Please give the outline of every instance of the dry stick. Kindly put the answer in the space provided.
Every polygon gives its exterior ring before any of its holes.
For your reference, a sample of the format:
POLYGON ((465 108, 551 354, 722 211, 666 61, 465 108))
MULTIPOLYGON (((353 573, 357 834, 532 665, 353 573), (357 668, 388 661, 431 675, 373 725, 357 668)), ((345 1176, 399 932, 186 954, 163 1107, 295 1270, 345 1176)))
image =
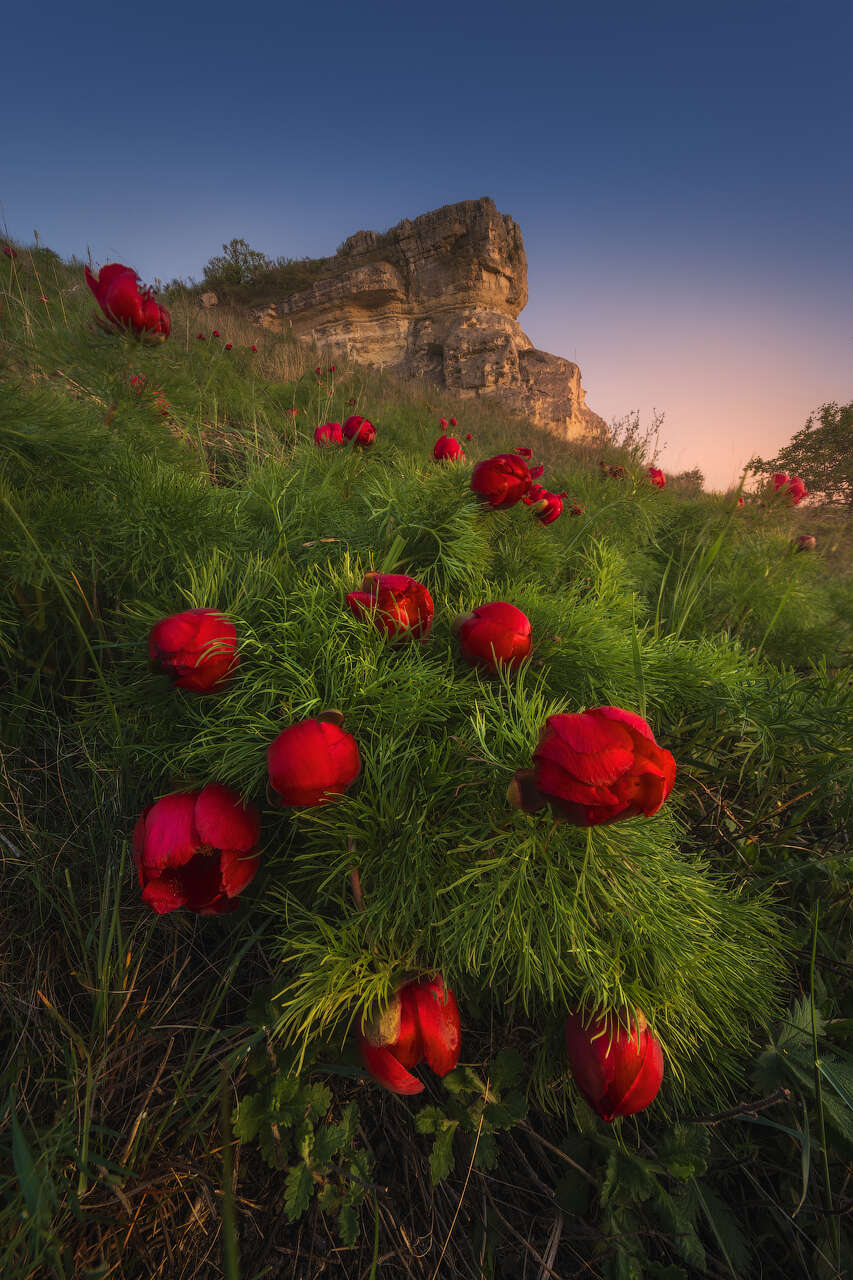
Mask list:
MULTIPOLYGON (((436 1280, 457 1219, 461 1209, 467 1187, 471 1174, 482 1130, 485 1113, 485 1106, 483 1107, 478 1125, 474 1146, 463 1186, 455 1212, 437 1263, 434 1271, 430 1280, 436 1280)), ((489 1090, 489 1079, 487 1078, 485 1087, 484 1102, 489 1090)))
POLYGON ((552 1280, 562 1280, 558 1274, 525 1238, 502 1214, 486 1184, 485 1176, 481 1172, 485 1193, 494 1210, 498 1217, 511 1234, 515 1237, 540 1265, 543 1275, 552 1277, 552 1280))
POLYGON ((765 1110, 781 1102, 790 1100, 791 1090, 783 1086, 770 1095, 754 1102, 746 1102, 724 1111, 710 1116, 702 1117, 686 1117, 685 1122, 694 1124, 715 1125, 727 1119, 743 1115, 752 1115, 765 1110))

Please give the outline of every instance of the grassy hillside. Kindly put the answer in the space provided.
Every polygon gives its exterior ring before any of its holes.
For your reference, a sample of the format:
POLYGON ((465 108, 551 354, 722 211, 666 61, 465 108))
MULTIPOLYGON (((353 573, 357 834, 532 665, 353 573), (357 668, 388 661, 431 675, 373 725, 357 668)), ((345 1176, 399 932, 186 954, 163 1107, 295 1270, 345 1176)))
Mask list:
POLYGON ((356 368, 247 325, 235 311, 198 312, 190 295, 174 300, 172 337, 158 346, 100 328, 81 268, 39 249, 2 262, 0 329, 0 659, 3 668, 0 821, 6 937, 0 980, 8 1041, 0 1118, 0 1272, 13 1277, 284 1276, 840 1276, 849 1222, 853 1117, 849 1006, 853 704, 850 533, 835 514, 707 495, 689 498, 650 485, 641 451, 565 443, 493 408, 356 368), (641 714, 678 765, 674 792, 657 815, 583 829, 511 809, 506 786, 529 763, 547 716, 611 704, 641 714), (261 810, 261 869, 230 916, 155 915, 141 901, 129 843, 138 815, 160 795, 217 781, 261 810), (354 1048, 354 1029, 402 980, 438 970, 457 996, 463 1027, 461 1066, 414 1099, 390 1095, 366 1076, 354 1048), (664 1049, 665 1083, 651 1108, 609 1127, 572 1084, 562 1035, 566 1014, 580 1002, 643 1009, 664 1049), (277 808, 267 783, 266 748, 284 727, 335 707, 361 750, 362 776, 343 800, 318 808, 277 808), (236 625, 241 663, 229 686, 210 698, 175 689, 148 668, 147 633, 161 617, 194 607, 220 609, 236 625), (426 644, 392 645, 344 605, 368 570, 411 574, 433 593, 436 621, 426 644), (535 651, 519 670, 490 679, 460 662, 453 618, 494 599, 511 601, 531 619, 535 651), (550 490, 568 492, 567 512, 545 527, 523 506, 485 511, 470 492, 471 463, 518 446, 530 448, 550 490), (373 448, 316 449, 315 426, 365 413, 378 428, 373 448), (469 461, 437 466, 431 455, 440 417, 456 416, 469 461), (819 535, 817 553, 794 550, 801 531, 819 535))

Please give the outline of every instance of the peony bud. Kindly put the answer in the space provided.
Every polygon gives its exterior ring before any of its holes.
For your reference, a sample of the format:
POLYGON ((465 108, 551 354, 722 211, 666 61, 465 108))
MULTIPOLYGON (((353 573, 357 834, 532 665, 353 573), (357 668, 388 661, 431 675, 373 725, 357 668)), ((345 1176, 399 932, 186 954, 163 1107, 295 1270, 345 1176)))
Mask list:
POLYGON ((649 1029, 644 1014, 638 1009, 629 1030, 618 1026, 613 1018, 601 1017, 581 1008, 572 1012, 567 1019, 565 1031, 567 1055, 575 1083, 592 1108, 609 1124, 616 1117, 633 1115, 649 1106, 657 1095, 663 1078, 664 1064, 660 1043, 649 1029))
POLYGON ((455 998, 439 974, 433 978, 407 983, 394 995, 390 1007, 376 1018, 363 1022, 358 1038, 359 1053, 365 1068, 378 1083, 398 1094, 415 1094, 423 1091, 424 1084, 411 1073, 411 1069, 424 1060, 437 1075, 444 1077, 457 1065, 461 1047, 460 1020, 455 998))
POLYGON ((470 613, 457 619, 454 628, 458 636, 461 653, 465 661, 492 674, 497 674, 500 665, 504 664, 509 668, 517 667, 532 651, 532 629, 530 621, 522 611, 507 602, 494 602, 479 606, 470 613))
POLYGON ((149 659, 155 667, 169 676, 175 686, 203 694, 215 692, 227 685, 239 661, 236 644, 236 627, 217 611, 212 609, 197 609, 181 612, 161 619, 150 631, 148 641, 149 659))
POLYGON ((425 586, 407 575, 371 573, 364 575, 361 591, 348 593, 346 597, 347 603, 356 617, 374 621, 376 626, 392 639, 411 639, 426 640, 432 625, 434 610, 433 600, 425 586))
POLYGON ((310 807, 325 805, 340 798, 359 775, 361 763, 356 740, 337 724, 318 718, 312 718, 295 723, 281 732, 267 748, 267 760, 270 785, 287 806, 310 807))

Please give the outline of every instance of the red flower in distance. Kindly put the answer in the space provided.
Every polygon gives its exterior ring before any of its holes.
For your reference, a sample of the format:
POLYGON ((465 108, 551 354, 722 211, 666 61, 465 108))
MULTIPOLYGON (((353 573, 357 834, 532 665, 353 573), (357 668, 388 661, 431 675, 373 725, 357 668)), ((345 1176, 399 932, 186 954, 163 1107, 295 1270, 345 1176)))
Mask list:
POLYGON ((645 719, 619 707, 602 706, 576 714, 558 714, 548 717, 533 755, 534 769, 517 773, 508 791, 509 802, 532 813, 549 802, 556 819, 587 827, 644 815, 649 818, 659 810, 675 784, 676 764, 671 753, 658 745, 645 719))
POLYGON ((737 506, 739 507, 743 507, 744 505, 744 498, 743 496, 739 496, 737 502, 737 506))
POLYGON ((636 1022, 627 1029, 618 1026, 613 1019, 592 1015, 584 1009, 577 1009, 568 1016, 565 1029, 567 1055, 574 1080, 580 1092, 602 1119, 609 1123, 617 1116, 633 1115, 649 1106, 659 1092, 664 1072, 663 1056, 660 1043, 648 1027, 646 1019, 640 1010, 636 1010, 636 1022))
POLYGON ((478 463, 474 468, 471 479, 471 488, 480 499, 496 509, 508 508, 518 502, 528 490, 530 483, 529 471, 523 459, 515 454, 501 454, 478 463))
POLYGON ((15 259, 18 255, 17 251, 9 245, 5 245, 3 249, 4 254, 11 259, 15 259))
POLYGON ((447 418, 441 418, 439 424, 441 428, 445 428, 449 425, 447 418))
POLYGON ((802 534, 796 538, 796 549, 799 551, 813 551, 816 547, 817 541, 814 535, 802 534))
POLYGON ((232 350, 232 344, 228 343, 226 343, 224 348, 227 352, 228 351, 232 350))
POLYGON ((570 509, 570 515, 574 517, 579 516, 583 514, 585 509, 579 505, 574 503, 570 509))
POLYGON ((624 468, 620 466, 615 467, 610 467, 609 473, 612 478, 622 478, 624 475, 624 468))
POLYGON ((428 637, 433 620, 434 606, 432 598, 426 587, 407 575, 369 573, 365 574, 361 591, 348 593, 345 600, 356 617, 374 620, 376 626, 392 639, 409 638, 424 641, 428 637))
POLYGON ((513 451, 517 454, 527 460, 531 459, 533 451, 532 448, 526 447, 518 447, 513 451))
POLYGON ((453 427, 457 426, 457 421, 454 416, 449 419, 449 425, 453 427))
POLYGON ((217 338, 221 337, 220 336, 220 332, 217 330, 213 330, 212 333, 212 337, 217 338))
POLYGON ((216 692, 227 684, 239 660, 236 645, 236 627, 217 611, 212 609, 196 609, 181 612, 161 619, 150 631, 148 641, 149 659, 156 668, 170 676, 172 683, 178 687, 200 693, 216 692))
POLYGON ((530 621, 522 611, 507 602, 495 602, 479 606, 470 613, 457 618, 454 627, 458 636, 461 654, 467 663, 496 675, 500 665, 504 664, 509 668, 517 667, 530 653, 532 646, 532 629, 530 621))
POLYGON ((474 438, 472 433, 467 433, 465 439, 466 437, 466 441, 470 441, 474 438))
POLYGON ((808 495, 808 490, 800 477, 796 476, 789 477, 786 473, 776 473, 773 477, 774 492, 779 493, 780 489, 790 506, 798 505, 803 498, 808 495))
POLYGON ((257 353, 258 349, 256 345, 252 345, 250 350, 254 353, 257 353))
POLYGON ((650 466, 647 473, 651 483, 661 489, 665 488, 666 482, 666 478, 664 473, 661 469, 650 466))
POLYGON ((346 419, 343 425, 343 434, 345 438, 360 446, 365 447, 372 445, 375 441, 376 433, 375 426, 368 420, 356 414, 346 419))
POLYGON ((162 339, 168 337, 171 327, 171 318, 168 309, 156 302, 150 289, 140 289, 138 273, 132 268, 116 262, 102 267, 97 278, 86 265, 84 272, 86 280, 105 316, 115 326, 127 328, 139 335, 147 333, 162 339))
POLYGON ((336 365, 332 364, 329 368, 329 372, 332 373, 336 372, 336 365))
POLYGON ((328 720, 310 718, 299 722, 282 731, 267 748, 267 762, 270 785, 286 805, 301 807, 312 807, 325 805, 339 798, 348 789, 360 772, 361 762, 356 740, 338 724, 328 720))
POLYGON ((432 457, 437 461, 465 461, 464 451, 459 441, 453 436, 442 435, 435 444, 432 457))
POLYGON ((200 331, 197 335, 197 340, 205 340, 204 338, 204 334, 200 331))
POLYGON ((329 445, 341 445, 343 441, 341 424, 336 422, 320 425, 315 429, 314 436, 315 445, 323 447, 329 445))
POLYGON ((238 896, 255 876, 261 858, 257 851, 260 829, 259 814, 253 805, 243 806, 239 794, 223 784, 212 783, 200 790, 166 795, 146 808, 136 824, 133 835, 133 854, 143 899, 159 915, 184 907, 201 915, 223 914, 236 909, 238 896))
POLYGON ((440 973, 433 978, 407 983, 396 992, 389 1006, 377 1017, 362 1023, 358 1038, 359 1053, 364 1067, 378 1083, 398 1094, 416 1094, 423 1091, 424 1084, 410 1073, 423 1059, 436 1074, 443 1077, 456 1067, 461 1049, 460 1019, 455 996, 445 987, 440 973))
POLYGON ((316 375, 321 376, 322 374, 322 370, 320 366, 317 366, 314 371, 316 375))

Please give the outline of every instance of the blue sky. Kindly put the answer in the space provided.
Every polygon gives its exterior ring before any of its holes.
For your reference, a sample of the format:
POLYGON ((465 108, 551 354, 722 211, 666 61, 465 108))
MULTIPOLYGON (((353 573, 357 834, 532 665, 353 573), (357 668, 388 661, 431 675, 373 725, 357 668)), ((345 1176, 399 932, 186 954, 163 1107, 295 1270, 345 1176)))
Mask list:
POLYGON ((4 17, 0 202, 11 235, 29 242, 33 229, 58 252, 132 263, 145 279, 196 276, 223 241, 240 235, 271 255, 324 255, 362 226, 380 229, 445 203, 488 195, 522 227, 529 263, 530 303, 519 319, 537 346, 579 360, 590 406, 608 418, 654 406, 666 413, 664 465, 676 470, 699 463, 718 487, 728 483, 751 454, 775 452, 822 401, 853 399, 853 101, 849 92, 853 7, 848 4, 575 4, 439 3, 428 6, 263 3, 46 6, 4 17))

